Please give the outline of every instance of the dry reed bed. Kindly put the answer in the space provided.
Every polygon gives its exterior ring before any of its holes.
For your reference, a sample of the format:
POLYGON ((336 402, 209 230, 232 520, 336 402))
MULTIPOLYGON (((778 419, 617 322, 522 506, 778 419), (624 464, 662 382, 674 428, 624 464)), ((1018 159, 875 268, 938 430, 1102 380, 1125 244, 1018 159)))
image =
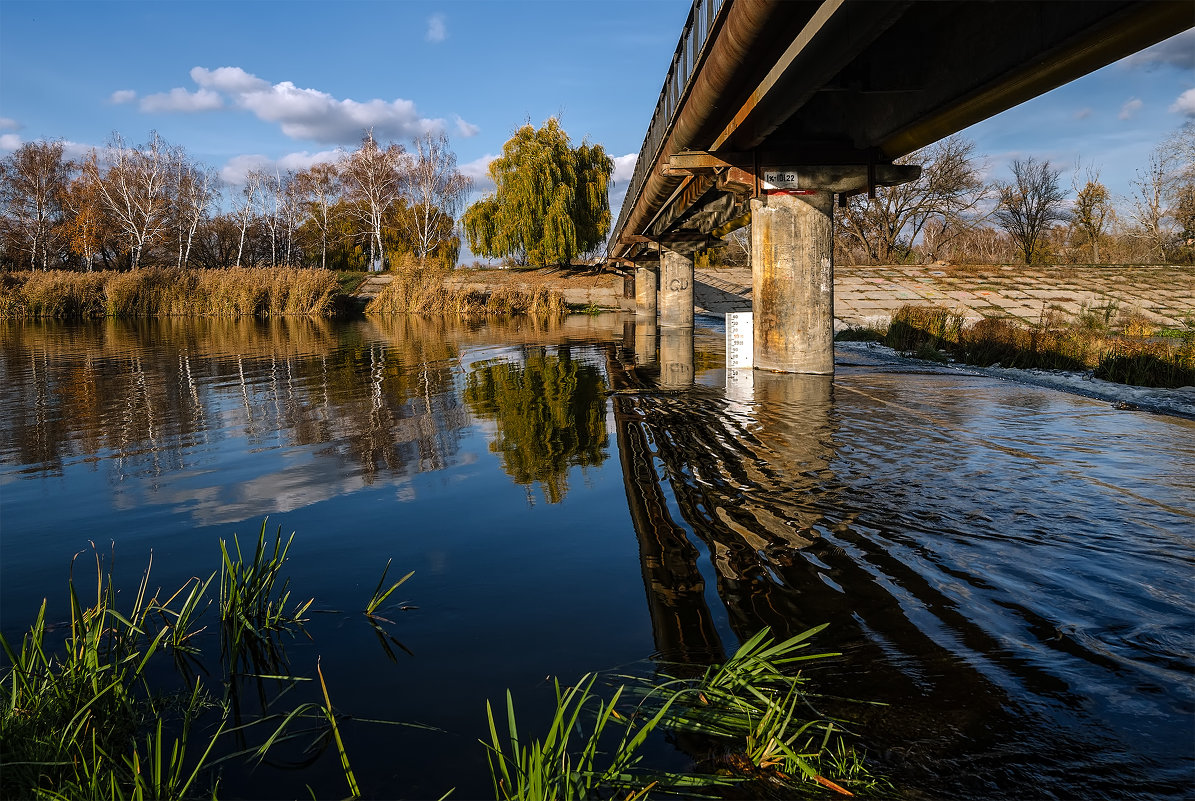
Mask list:
POLYGON ((508 316, 527 315, 535 317, 556 318, 564 316, 568 310, 562 294, 541 286, 529 292, 509 287, 500 287, 487 294, 477 290, 449 287, 444 284, 442 275, 417 272, 397 276, 365 307, 366 314, 412 314, 434 316, 508 316))
POLYGON ((332 315, 338 290, 337 274, 329 270, 280 268, 276 269, 237 268, 226 270, 188 270, 168 268, 145 268, 127 272, 109 271, 82 273, 63 271, 30 271, 0 274, 0 318, 86 319, 107 317, 222 316, 332 315))
POLYGON ((943 358, 946 353, 965 363, 986 366, 1094 371, 1095 377, 1120 383, 1160 387, 1195 386, 1195 328, 1176 334, 1158 330, 1141 314, 1128 313, 1114 319, 1089 312, 1072 321, 1055 312, 1045 313, 1036 325, 1026 326, 1005 318, 985 318, 967 326, 963 315, 941 307, 907 305, 898 310, 883 337, 884 344, 928 358, 943 358))

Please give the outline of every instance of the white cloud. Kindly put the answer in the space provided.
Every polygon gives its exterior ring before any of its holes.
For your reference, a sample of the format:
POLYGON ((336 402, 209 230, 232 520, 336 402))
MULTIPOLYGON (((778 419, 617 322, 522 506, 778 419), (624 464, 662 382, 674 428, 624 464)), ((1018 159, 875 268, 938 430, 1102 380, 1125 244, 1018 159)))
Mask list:
POLYGON ((1187 117, 1195 118, 1195 88, 1184 91, 1169 107, 1168 110, 1173 113, 1180 113, 1187 117))
POLYGON ((223 98, 219 93, 203 88, 193 93, 181 88, 175 88, 166 93, 159 93, 146 96, 140 100, 139 108, 144 112, 187 112, 208 111, 223 107, 223 98))
POLYGON ((1132 98, 1123 104, 1118 115, 1118 119, 1123 120, 1131 119, 1144 105, 1143 101, 1138 98, 1132 98))
POLYGON ((131 102, 135 100, 138 94, 133 90, 125 89, 114 91, 109 98, 109 102, 116 104, 122 104, 131 102))
POLYGON ((613 157, 614 169, 611 176, 612 185, 609 192, 609 202, 612 216, 617 219, 626 196, 634 171, 638 157, 638 153, 631 153, 621 156, 613 157))
POLYGON ((1185 70, 1195 69, 1195 29, 1190 29, 1125 59, 1124 64, 1131 68, 1155 69, 1161 66, 1170 66, 1185 70))
POLYGON ((274 85, 267 90, 242 93, 236 103, 265 121, 278 123, 286 136, 326 143, 347 143, 357 141, 365 129, 372 128, 376 139, 411 139, 429 131, 444 130, 444 121, 440 119, 427 119, 420 117, 413 102, 399 98, 389 102, 378 99, 362 102, 349 99, 339 100, 322 91, 300 88, 287 80, 274 85))
POLYGON ((5 117, 0 117, 0 130, 20 130, 23 126, 13 119, 5 117))
POLYGON ((246 72, 238 67, 222 67, 212 70, 197 66, 190 70, 190 76, 195 83, 202 87, 234 94, 257 91, 263 91, 269 88, 270 84, 265 80, 246 72))
POLYGON ((628 183, 632 178, 636 164, 638 155, 636 152, 613 158, 614 164, 614 168, 611 179, 615 184, 621 184, 628 183))
POLYGON ((1085 107, 1073 113, 1073 119, 1080 120, 1086 119, 1092 115, 1093 111, 1092 107, 1085 107))
POLYGON ((64 157, 71 160, 80 161, 89 156, 92 151, 99 151, 102 149, 90 144, 76 142, 69 140, 64 140, 64 157))
POLYGON ((493 191, 496 187, 488 172, 489 164, 498 157, 488 153, 459 167, 460 172, 473 180, 472 189, 474 193, 483 193, 493 191))
POLYGON ((20 148, 23 143, 19 135, 10 133, 8 134, 0 134, 0 150, 7 151, 14 151, 20 148))
MULTIPOLYGON (((340 99, 317 89, 299 87, 288 80, 273 84, 238 67, 228 66, 211 69, 197 66, 190 70, 190 76, 200 88, 194 92, 179 89, 142 98, 142 111, 203 111, 232 107, 249 111, 262 121, 277 124, 286 136, 328 144, 356 144, 366 129, 372 128, 377 139, 410 140, 428 132, 437 133, 447 129, 445 119, 421 117, 413 101, 399 98, 389 101, 375 98, 367 101, 340 99)), ((478 128, 458 118, 458 129, 463 136, 475 134, 478 128)), ((129 89, 118 93, 124 102, 136 96, 129 89)))
POLYGON ((469 123, 457 114, 455 121, 457 132, 464 138, 469 138, 477 135, 481 130, 479 126, 469 123))
POLYGON ((341 150, 324 150, 313 153, 302 151, 287 154, 275 160, 261 154, 248 154, 232 157, 220 170, 221 179, 232 185, 244 185, 248 171, 256 169, 281 173, 304 170, 317 163, 335 162, 341 157, 341 150))
POLYGON ((355 143, 366 128, 373 128, 377 139, 410 139, 429 131, 442 131, 446 125, 442 119, 429 119, 420 117, 413 102, 401 98, 390 101, 377 99, 361 102, 350 99, 338 99, 327 93, 314 89, 298 87, 289 81, 272 84, 237 67, 223 67, 213 70, 197 67, 191 70, 191 76, 202 88, 222 91, 232 96, 235 105, 249 111, 263 121, 277 123, 287 136, 325 143, 355 143))
POLYGON ((443 14, 435 14, 428 18, 428 25, 425 37, 427 41, 434 43, 439 43, 444 41, 447 37, 446 21, 443 14))
POLYGON ((313 153, 302 151, 287 154, 279 158, 275 163, 278 169, 284 172, 291 170, 304 170, 318 163, 329 163, 337 161, 343 155, 341 150, 324 150, 313 153))
POLYGON ((232 158, 220 169, 220 177, 226 184, 235 185, 241 185, 245 183, 247 172, 256 169, 267 169, 273 165, 273 161, 267 156, 260 154, 244 154, 232 158))

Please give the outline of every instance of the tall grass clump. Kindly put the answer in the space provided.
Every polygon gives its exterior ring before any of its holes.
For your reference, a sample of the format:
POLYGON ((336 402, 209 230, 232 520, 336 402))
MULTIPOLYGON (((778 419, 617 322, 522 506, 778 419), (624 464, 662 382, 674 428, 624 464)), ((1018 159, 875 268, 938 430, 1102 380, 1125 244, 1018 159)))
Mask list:
POLYGON ((886 330, 872 325, 865 325, 861 326, 849 326, 836 333, 834 342, 871 342, 884 343, 886 335, 886 330))
POLYGON ((340 286, 339 278, 334 272, 326 270, 302 269, 281 269, 271 271, 272 277, 267 308, 269 315, 308 315, 327 316, 332 312, 340 286))
POLYGON ((960 332, 965 322, 964 315, 940 307, 928 306, 905 305, 898 310, 893 317, 884 338, 885 344, 897 350, 914 351, 923 348, 937 349, 957 343, 960 332))
POLYGON ((206 744, 190 742, 194 721, 212 702, 200 685, 172 697, 155 692, 147 680, 148 664, 158 654, 189 647, 195 613, 208 584, 194 578, 165 602, 148 595, 148 568, 129 606, 118 611, 111 575, 103 572, 97 555, 95 592, 85 604, 72 577, 67 583, 71 620, 63 648, 53 651, 49 644, 45 600, 18 651, 0 636, 8 666, 0 682, 5 698, 0 728, 0 791, 5 798, 172 798, 188 796, 224 727, 219 725, 206 744))
POLYGON ((335 272, 318 269, 291 269, 237 268, 225 270, 193 270, 151 267, 128 271, 105 271, 85 273, 62 271, 37 271, 5 274, 0 281, 0 317, 17 318, 87 319, 92 318, 140 318, 174 316, 219 316, 332 315, 340 286, 335 272))
POLYGON ((281 526, 276 532, 272 546, 268 543, 264 521, 250 560, 242 554, 239 540, 234 533, 233 542, 235 558, 222 538, 219 543, 222 555, 219 591, 219 606, 221 621, 237 642, 245 635, 260 637, 268 632, 281 630, 305 622, 303 617, 315 599, 297 603, 289 614, 285 608, 290 598, 289 579, 281 579, 281 573, 294 538, 294 532, 283 544, 281 526))
POLYGON ((76 584, 73 563, 68 588, 70 627, 62 634, 47 622, 46 600, 18 649, 0 634, 5 664, 0 674, 0 798, 93 799, 216 797, 219 764, 240 757, 259 762, 283 742, 308 741, 306 758, 313 759, 325 748, 333 748, 352 798, 360 795, 318 658, 315 670, 319 693, 315 700, 279 710, 278 698, 309 677, 286 673, 253 671, 253 659, 275 647, 271 635, 300 625, 311 600, 289 609, 289 584, 279 575, 294 537, 283 541, 280 530, 270 543, 263 527, 251 556, 242 552, 235 536, 232 550, 221 540, 221 566, 216 606, 220 619, 223 696, 213 693, 204 682, 212 672, 203 668, 203 619, 213 601, 209 591, 218 574, 191 579, 169 597, 149 590, 150 570, 146 570, 128 604, 120 607, 110 571, 105 572, 97 554, 94 591, 85 597, 76 584), (238 697, 240 681, 272 682, 275 690, 251 713, 238 697), (182 683, 170 681, 154 665, 172 657, 182 683))
POLYGON ((12 274, 19 284, 12 289, 18 297, 5 305, 18 310, 20 316, 34 318, 84 318, 105 316, 104 273, 78 273, 59 271, 30 271, 12 274))
POLYGON ((193 271, 163 268, 146 268, 127 272, 103 273, 107 316, 117 318, 143 318, 194 313, 196 301, 195 292, 198 279, 193 271))
POLYGON ((868 771, 861 754, 848 744, 840 724, 818 716, 804 717, 811 710, 803 676, 793 670, 794 664, 833 655, 798 653, 824 625, 777 643, 765 629, 743 644, 725 664, 713 666, 696 678, 679 678, 662 671, 653 679, 626 676, 607 701, 595 690, 595 677, 588 675, 567 691, 556 685, 556 711, 543 737, 532 738, 518 728, 512 697, 507 693, 505 726, 498 725, 492 708, 487 704, 490 739, 487 746, 496 796, 505 799, 644 798, 653 788, 674 792, 709 792, 728 785, 748 785, 734 794, 751 796, 751 787, 775 797, 798 797, 828 790, 845 796, 884 784, 868 771), (655 732, 675 738, 682 735, 700 757, 695 771, 682 775, 643 768, 642 747, 655 732))
POLYGON ((530 292, 511 287, 500 287, 488 294, 475 290, 451 287, 445 284, 442 272, 430 270, 396 274, 393 279, 366 307, 366 314, 415 314, 429 316, 531 316, 543 318, 562 316, 568 312, 562 294, 542 286, 530 292))
POLYGON ((366 314, 418 314, 435 316, 480 314, 484 308, 485 296, 479 292, 447 288, 438 273, 419 271, 396 274, 390 283, 373 299, 368 303, 365 310, 366 314))
POLYGON ((1168 342, 1140 342, 1122 341, 1115 344, 1102 355, 1094 370, 1094 377, 1118 383, 1152 387, 1173 388, 1195 386, 1195 341, 1187 341, 1177 346, 1168 342))

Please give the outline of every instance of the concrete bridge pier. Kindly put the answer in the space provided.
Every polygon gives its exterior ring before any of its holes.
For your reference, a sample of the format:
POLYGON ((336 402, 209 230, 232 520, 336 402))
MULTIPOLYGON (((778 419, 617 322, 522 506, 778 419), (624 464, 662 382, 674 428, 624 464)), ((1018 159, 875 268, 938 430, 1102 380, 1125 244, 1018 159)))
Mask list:
POLYGON ((835 194, 853 194, 872 190, 877 186, 893 186, 918 179, 922 169, 916 165, 824 165, 762 172, 758 180, 767 185, 762 195, 751 199, 751 251, 753 270, 753 307, 754 367, 784 373, 832 375, 834 371, 833 320, 833 249, 833 215, 835 194))
POLYGON ((815 191, 803 194, 772 192, 751 200, 751 254, 753 269, 753 308, 754 366, 759 369, 790 373, 832 375, 834 370, 833 331, 833 192, 815 191))
POLYGON ((650 267, 640 264, 635 265, 635 294, 637 314, 646 317, 650 317, 654 323, 657 313, 657 272, 650 267))
POLYGON ((660 282, 659 323, 661 327, 687 327, 691 329, 694 323, 693 279, 694 271, 692 256, 663 248, 660 257, 660 282))

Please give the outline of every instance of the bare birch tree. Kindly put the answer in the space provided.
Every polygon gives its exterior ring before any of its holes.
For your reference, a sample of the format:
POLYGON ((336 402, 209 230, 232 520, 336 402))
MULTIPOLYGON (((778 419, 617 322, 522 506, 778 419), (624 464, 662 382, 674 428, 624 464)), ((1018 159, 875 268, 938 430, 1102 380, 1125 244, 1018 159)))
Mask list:
POLYGON ((319 163, 297 174, 295 180, 295 189, 306 211, 307 216, 320 233, 321 268, 327 268, 327 247, 330 230, 333 223, 332 212, 339 194, 339 176, 335 164, 319 163))
POLYGON ((211 170, 201 165, 193 164, 180 153, 175 166, 176 187, 174 192, 175 210, 175 224, 177 232, 178 246, 177 267, 185 267, 188 263, 195 235, 202 221, 207 218, 218 188, 218 178, 211 170))
POLYGON ((1167 221, 1169 214, 1169 201, 1174 189, 1173 158, 1160 147, 1150 153, 1145 168, 1136 170, 1136 178, 1130 182, 1133 189, 1131 216, 1140 227, 1140 234, 1145 240, 1153 256, 1160 259, 1168 236, 1167 221))
POLYGON ((280 215, 285 253, 284 264, 288 266, 292 265, 295 233, 301 224, 304 216, 301 194, 294 171, 288 171, 280 177, 282 191, 281 198, 280 215))
POLYGON ((61 198, 70 176, 72 165, 63 159, 64 146, 62 141, 35 141, 26 143, 0 162, 0 210, 9 240, 22 252, 27 254, 30 267, 35 268, 40 261, 42 269, 48 269, 55 229, 61 220, 61 198))
POLYGON ((255 213, 258 197, 262 190, 265 173, 260 170, 250 170, 246 175, 246 181, 242 191, 243 203, 236 208, 233 214, 239 228, 240 233, 235 266, 241 267, 246 231, 255 218, 255 213))
POLYGON ((384 262, 383 228, 386 212, 401 198, 403 178, 408 159, 404 147, 393 142, 384 149, 379 146, 370 128, 365 135, 359 148, 341 160, 340 172, 351 212, 362 223, 369 238, 370 271, 380 261, 384 262))
POLYGON ((261 190, 258 196, 261 218, 269 233, 271 249, 270 266, 277 266, 277 243, 279 230, 282 225, 284 200, 283 195, 283 187, 281 177, 276 173, 272 175, 263 172, 261 176, 261 190))
POLYGON ((457 169, 456 155, 444 133, 436 135, 429 132, 416 139, 405 177, 406 194, 410 201, 410 213, 403 218, 417 258, 423 260, 440 245, 452 239, 456 223, 472 181, 457 169))
POLYGON ((105 149, 106 173, 97 179, 105 209, 127 243, 132 267, 137 269, 146 250, 164 238, 168 231, 170 218, 173 153, 167 143, 154 130, 148 142, 139 147, 128 146, 119 133, 113 133, 105 149))

